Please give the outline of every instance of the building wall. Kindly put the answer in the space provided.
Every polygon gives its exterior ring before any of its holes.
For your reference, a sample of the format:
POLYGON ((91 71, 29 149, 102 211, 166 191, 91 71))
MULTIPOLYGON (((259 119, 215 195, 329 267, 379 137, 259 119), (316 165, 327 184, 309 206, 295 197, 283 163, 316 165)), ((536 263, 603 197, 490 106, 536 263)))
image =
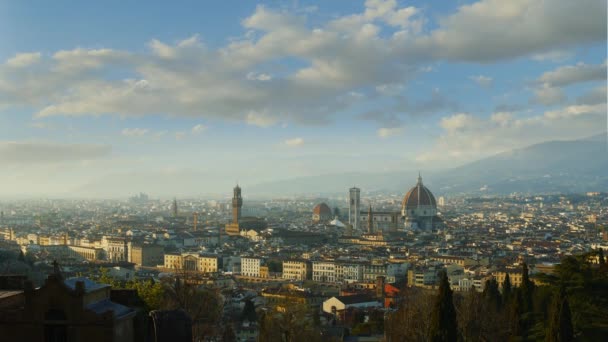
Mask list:
POLYGON ((241 275, 253 277, 259 277, 260 275, 260 267, 262 264, 262 259, 258 258, 246 257, 242 257, 241 260, 241 275))
POLYGON ((283 272, 282 277, 283 279, 298 280, 306 280, 311 279, 312 273, 312 268, 310 263, 305 261, 285 260, 283 263, 283 272))
POLYGON ((313 262, 313 267, 312 280, 322 282, 327 282, 332 283, 336 282, 336 268, 334 262, 318 261, 313 262))

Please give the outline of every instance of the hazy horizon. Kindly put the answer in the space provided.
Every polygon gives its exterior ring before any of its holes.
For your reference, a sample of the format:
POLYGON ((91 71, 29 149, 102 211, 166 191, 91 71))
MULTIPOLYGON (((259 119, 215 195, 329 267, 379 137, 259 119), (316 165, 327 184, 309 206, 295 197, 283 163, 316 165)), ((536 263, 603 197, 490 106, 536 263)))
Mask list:
POLYGON ((117 2, 89 3, 4 1, 0 9, 0 198, 124 198, 142 191, 156 197, 229 194, 236 181, 244 185, 244 191, 266 183, 304 178, 356 174, 403 174, 396 191, 414 182, 419 169, 432 181, 446 178, 440 172, 505 152, 549 141, 582 139, 608 130, 606 98, 606 1, 510 1, 492 0, 445 2, 367 0, 322 2, 294 1, 243 2, 237 1, 145 4, 117 2))

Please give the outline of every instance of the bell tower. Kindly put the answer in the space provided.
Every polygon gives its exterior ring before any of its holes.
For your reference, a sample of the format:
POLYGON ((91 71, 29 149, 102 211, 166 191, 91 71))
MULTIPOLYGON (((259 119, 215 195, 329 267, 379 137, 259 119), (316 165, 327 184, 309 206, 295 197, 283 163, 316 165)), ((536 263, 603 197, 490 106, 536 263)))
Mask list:
POLYGON ((243 202, 241 194, 241 189, 237 184, 235 188, 233 189, 232 208, 232 219, 233 223, 238 223, 241 217, 241 210, 243 202))

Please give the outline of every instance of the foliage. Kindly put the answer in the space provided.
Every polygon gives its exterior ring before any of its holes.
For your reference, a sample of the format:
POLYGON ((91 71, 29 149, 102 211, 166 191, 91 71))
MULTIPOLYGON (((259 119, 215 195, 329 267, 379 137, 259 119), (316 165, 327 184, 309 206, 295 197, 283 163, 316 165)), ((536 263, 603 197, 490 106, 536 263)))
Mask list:
POLYGON ((547 329, 545 341, 550 342, 559 342, 572 341, 574 336, 573 335, 572 318, 569 304, 565 292, 565 290, 562 286, 559 291, 555 296, 551 310, 551 315, 547 329))
POLYGON ((311 318, 312 312, 307 306, 302 304, 285 303, 277 305, 273 310, 264 311, 260 316, 259 325, 260 326, 258 341, 310 342, 323 341, 320 332, 315 328, 311 318))
POLYGON ((249 299, 245 301, 245 303, 243 311, 241 315, 241 320, 247 320, 250 322, 257 322, 257 315, 255 309, 254 303, 250 300, 249 299))

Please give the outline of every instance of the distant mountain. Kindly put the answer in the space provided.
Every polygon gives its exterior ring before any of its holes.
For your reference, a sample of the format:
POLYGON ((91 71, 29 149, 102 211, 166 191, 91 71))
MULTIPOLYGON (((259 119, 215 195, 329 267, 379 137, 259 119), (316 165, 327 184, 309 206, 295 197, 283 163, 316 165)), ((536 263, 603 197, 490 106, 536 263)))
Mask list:
MULTIPOLYGON (((439 170, 423 170, 423 181, 435 194, 480 193, 506 194, 514 192, 544 193, 549 192, 569 192, 608 191, 608 145, 605 133, 584 139, 572 141, 550 141, 503 153, 476 161, 456 168, 439 170)), ((235 182, 228 177, 219 178, 215 175, 192 171, 168 174, 153 171, 143 174, 120 174, 110 175, 81 186, 73 191, 73 195, 89 197, 125 197, 144 191, 154 196, 181 197, 195 196, 228 197, 235 182)), ((308 195, 317 196, 341 194, 347 195, 349 187, 356 186, 365 192, 404 193, 415 184, 419 169, 412 168, 408 170, 389 172, 365 173, 356 172, 324 175, 263 182, 242 187, 245 197, 257 198, 290 195, 308 195)))
POLYGON ((595 190, 608 191, 608 147, 604 134, 585 139, 573 141, 551 141, 503 153, 474 162, 440 173, 435 180, 441 187, 441 191, 452 192, 475 192, 482 188, 494 193, 527 192, 579 192, 595 190))
MULTIPOLYGON (((436 194, 475 193, 483 193, 506 194, 514 192, 534 193, 565 192, 608 191, 608 145, 605 133, 584 139, 571 141, 550 141, 503 153, 447 170, 434 170, 423 174, 424 181, 436 194)), ((413 170, 399 172, 383 173, 350 173, 308 177, 268 182, 248 187, 247 192, 266 195, 347 193, 347 189, 355 185, 366 191, 404 192, 415 184, 417 171, 413 170)))

